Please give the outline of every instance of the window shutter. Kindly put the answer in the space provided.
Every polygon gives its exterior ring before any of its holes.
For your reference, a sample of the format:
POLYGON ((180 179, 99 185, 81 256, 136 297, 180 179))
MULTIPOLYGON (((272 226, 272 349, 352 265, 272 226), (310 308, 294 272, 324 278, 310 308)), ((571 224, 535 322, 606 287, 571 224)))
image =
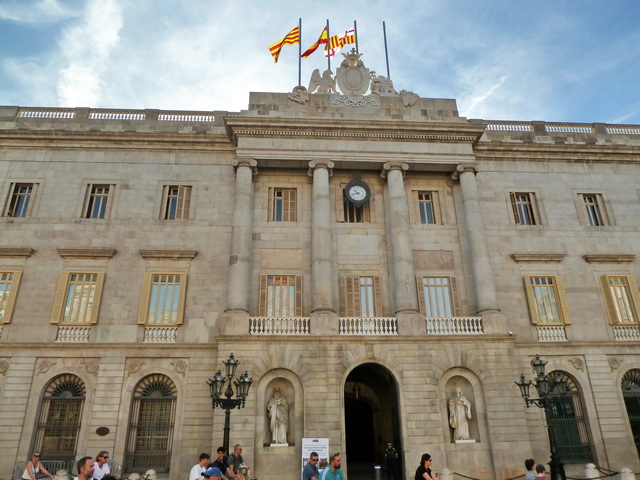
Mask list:
POLYGON ((284 200, 285 202, 287 215, 286 218, 287 221, 296 222, 297 220, 297 191, 294 189, 287 189, 284 193, 284 200))
POLYGON ((32 191, 29 200, 29 202, 26 215, 28 217, 32 216, 32 211, 35 203, 38 186, 38 184, 33 182, 32 187, 32 191))
POLYGON ((154 273, 145 273, 144 276, 140 302, 138 320, 138 324, 146 324, 148 319, 149 304, 151 291, 151 285, 154 273))
POLYGON ((260 275, 259 305, 259 310, 258 315, 263 317, 267 315, 267 287, 268 275, 260 275))
POLYGON ((380 277, 374 275, 373 279, 374 287, 374 307, 375 311, 374 313, 376 317, 383 317, 383 312, 382 295, 381 290, 380 277))
POLYGON ((111 216, 112 207, 114 199, 116 187, 117 186, 112 184, 110 185, 109 186, 109 190, 107 200, 107 205, 105 214, 105 218, 109 219, 111 216))
POLYGON ((93 188, 93 184, 89 184, 86 191, 85 198, 83 206, 82 217, 85 218, 89 218, 90 214, 90 209, 91 197, 93 188))
POLYGON ((98 319, 98 315, 100 307, 103 287, 104 287, 105 273, 97 273, 97 279, 95 291, 91 313, 89 320, 89 324, 96 324, 98 319))
POLYGON ((295 315, 300 318, 303 314, 303 291, 302 287, 303 277, 299 275, 295 275, 295 315))
POLYGON ((414 224, 421 224, 420 212, 419 201, 419 192, 415 190, 411 190, 411 204, 413 220, 414 224))
POLYGON ((601 286, 603 291, 605 302, 606 308, 608 315, 610 324, 618 324, 619 320, 617 315, 611 290, 610 279, 606 274, 600 277, 601 286))
POLYGON ((540 225, 542 224, 542 220, 540 214, 538 206, 538 202, 536 194, 532 192, 532 193, 529 194, 530 201, 533 217, 533 224, 536 225, 540 225))
POLYGON ((539 320, 537 316, 537 312, 535 302, 535 298, 532 291, 531 280, 532 276, 528 275, 523 276, 525 287, 525 291, 530 314, 531 324, 535 325, 539 324, 539 320))
POLYGON ((344 188, 347 184, 339 183, 336 188, 335 202, 336 212, 336 221, 343 223, 345 222, 344 199, 344 188))
POLYGON ((444 223, 441 211, 439 199, 439 192, 435 191, 432 192, 432 200, 434 212, 434 219, 435 223, 440 225, 444 223))
POLYGON ((341 297, 342 301, 341 309, 345 317, 353 317, 360 316, 360 308, 359 310, 360 303, 359 280, 359 276, 344 276, 342 279, 342 293, 341 297))
POLYGON ((521 222, 518 210, 516 196, 515 192, 511 192, 510 195, 510 199, 515 223, 519 225, 521 222))
POLYGON ((556 287, 556 292, 558 296, 559 307, 562 315, 564 324, 569 326, 572 322, 571 317, 569 311, 567 297, 565 291, 562 277, 558 276, 553 277, 556 287))
POLYGON ((178 195, 176 213, 176 219, 188 219, 189 217, 190 200, 191 192, 191 186, 178 186, 178 195))
POLYGON ((167 210, 168 198, 170 189, 170 185, 164 185, 163 188, 162 196, 162 200, 160 214, 160 219, 167 219, 167 210))
POLYGON ((579 208, 580 216, 579 214, 580 224, 584 226, 590 225, 583 194, 578 194, 579 208))
POLYGON ((453 276, 450 276, 449 279, 453 311, 453 315, 457 317, 461 315, 461 309, 460 304, 459 293, 457 283, 457 278, 453 276))
POLYGON ((9 272, 13 274, 10 288, 10 292, 7 301, 5 305, 5 310, 3 318, 0 324, 5 324, 11 321, 12 314, 20 282, 21 274, 23 272, 17 271, 9 272))
POLYGON ((16 187, 16 183, 11 183, 10 189, 7 197, 5 207, 3 212, 3 216, 11 216, 10 214, 11 206, 14 194, 16 187))
POLYGON ((607 208, 606 208, 604 199, 602 195, 603 194, 597 194, 596 197, 597 201, 597 205, 601 216, 602 221, 602 225, 605 226, 611 225, 611 223, 607 213, 607 208))
POLYGON ((185 302, 186 298, 187 282, 187 272, 180 272, 180 290, 178 302, 179 302, 175 325, 182 325, 184 318, 185 302))
POLYGON ((424 293, 424 289, 423 276, 417 276, 416 279, 417 292, 418 296, 419 310, 423 315, 426 315, 426 307, 424 293))
POLYGON ((640 293, 638 289, 638 286, 634 277, 632 276, 627 276, 628 285, 631 292, 631 297, 632 303, 631 307, 633 311, 635 322, 640 322, 640 293))
POLYGON ((274 221, 274 212, 275 192, 275 188, 273 187, 269 187, 268 192, 268 200, 267 204, 268 212, 268 221, 274 221))
POLYGON ((62 272, 60 276, 56 291, 56 294, 52 311, 52 314, 50 322, 55 324, 59 323, 62 315, 62 311, 67 289, 67 285, 69 276, 69 272, 62 272))

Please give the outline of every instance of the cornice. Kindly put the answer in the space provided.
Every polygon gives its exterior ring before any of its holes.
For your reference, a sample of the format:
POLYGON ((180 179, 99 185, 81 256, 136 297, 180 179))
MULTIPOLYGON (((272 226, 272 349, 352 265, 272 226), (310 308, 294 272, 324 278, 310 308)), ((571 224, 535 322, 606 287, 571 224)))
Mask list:
POLYGON ((156 249, 154 250, 138 250, 141 256, 146 259, 192 259, 196 257, 199 251, 195 250, 169 249, 156 249))
POLYGON ((87 248, 81 248, 59 249, 57 250, 60 256, 64 258, 111 258, 117 253, 116 249, 107 247, 103 248, 99 247, 91 247, 87 248))
POLYGON ((556 263, 561 262, 566 255, 565 253, 525 253, 521 254, 515 253, 510 256, 515 262, 520 263, 528 262, 535 263, 556 263))
POLYGON ((236 146, 240 137, 303 138, 395 141, 465 143, 476 143, 484 132, 484 125, 472 125, 461 122, 423 122, 381 121, 362 119, 355 120, 315 118, 280 118, 238 117, 225 117, 225 123, 229 137, 236 146))
POLYGON ((633 254, 620 254, 614 253, 612 254, 584 254, 583 259, 588 263, 630 263, 634 261, 637 255, 633 254))
POLYGON ((36 251, 31 248, 20 248, 2 247, 0 250, 0 257, 30 257, 36 251))
POLYGON ((614 145, 592 144, 558 143, 554 144, 507 142, 482 141, 474 144, 474 153, 479 160, 512 161, 538 159, 546 161, 578 162, 596 162, 601 160, 611 163, 638 163, 640 159, 640 145, 614 145))

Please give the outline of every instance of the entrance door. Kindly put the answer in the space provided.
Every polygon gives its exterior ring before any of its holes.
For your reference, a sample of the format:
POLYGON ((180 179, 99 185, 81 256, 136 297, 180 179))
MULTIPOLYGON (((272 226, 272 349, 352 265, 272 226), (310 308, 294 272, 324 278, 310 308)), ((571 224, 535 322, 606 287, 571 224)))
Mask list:
MULTIPOLYGON (((375 478, 375 466, 380 466, 382 470, 382 480, 387 478, 387 465, 385 454, 387 443, 391 442, 400 455, 402 451, 401 442, 398 401, 398 391, 394 376, 385 368, 373 362, 356 367, 348 376, 345 385, 345 419, 346 449, 345 454, 348 462, 349 480, 358 480, 375 478)), ((403 478, 401 468, 402 459, 398 458, 393 476, 397 480, 403 478)))

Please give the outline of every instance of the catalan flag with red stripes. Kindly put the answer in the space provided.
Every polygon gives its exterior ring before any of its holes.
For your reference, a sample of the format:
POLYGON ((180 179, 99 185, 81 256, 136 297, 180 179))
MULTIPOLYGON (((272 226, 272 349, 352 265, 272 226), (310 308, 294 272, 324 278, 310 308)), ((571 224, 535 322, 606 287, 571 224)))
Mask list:
POLYGON ((328 48, 325 44, 325 57, 329 56, 333 56, 341 49, 347 44, 355 44, 356 42, 355 29, 351 29, 344 32, 346 33, 333 36, 329 39, 328 48))
POLYGON ((322 44, 327 44, 328 40, 328 32, 327 27, 325 27, 320 35, 320 36, 317 41, 304 52, 301 56, 302 58, 306 58, 316 51, 318 47, 322 44))
POLYGON ((300 31, 299 26, 297 26, 289 32, 284 38, 276 42, 269 46, 269 50, 271 54, 274 59, 274 63, 277 63, 279 56, 284 45, 292 45, 300 43, 300 31))

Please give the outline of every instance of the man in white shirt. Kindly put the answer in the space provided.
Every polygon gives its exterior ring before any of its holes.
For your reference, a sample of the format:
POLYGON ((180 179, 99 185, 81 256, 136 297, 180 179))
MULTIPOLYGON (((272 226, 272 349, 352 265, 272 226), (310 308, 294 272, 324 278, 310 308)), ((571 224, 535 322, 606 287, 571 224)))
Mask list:
POLYGON ((110 474, 110 468, 108 463, 109 456, 109 452, 105 451, 101 451, 97 456, 95 461, 94 466, 93 480, 102 480, 103 477, 110 474))
POLYGON ((206 470, 206 466, 209 462, 210 458, 210 455, 206 453, 201 453, 199 457, 199 463, 193 466, 190 472, 189 480, 202 480, 202 473, 206 470))

